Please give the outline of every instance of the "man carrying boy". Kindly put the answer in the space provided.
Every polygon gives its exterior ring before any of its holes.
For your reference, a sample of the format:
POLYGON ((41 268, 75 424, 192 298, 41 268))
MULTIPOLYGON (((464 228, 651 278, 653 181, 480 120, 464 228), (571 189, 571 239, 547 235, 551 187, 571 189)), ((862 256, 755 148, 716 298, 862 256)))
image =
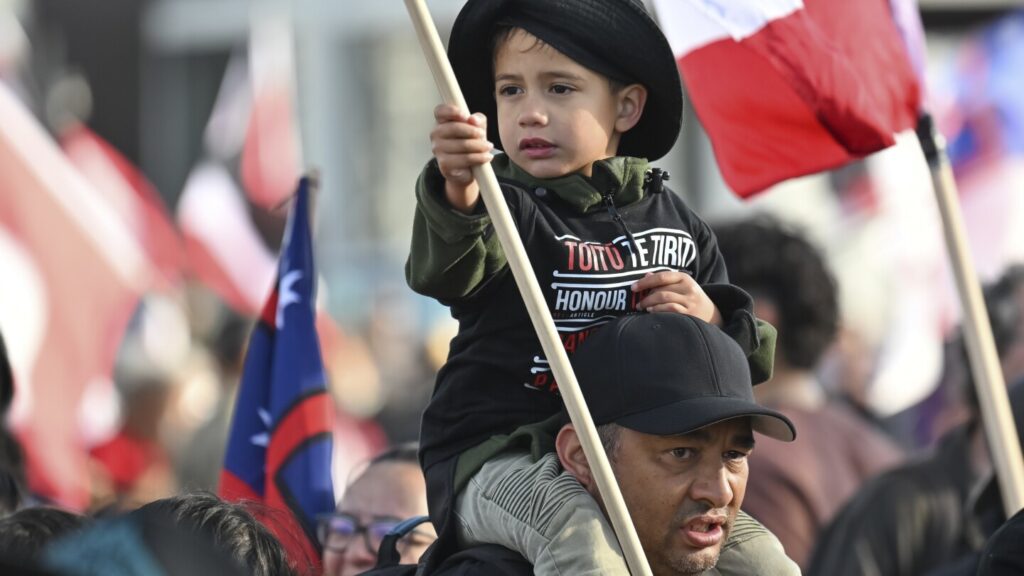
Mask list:
MULTIPOLYGON (((474 526, 459 511, 476 498, 501 500, 511 481, 544 492, 548 482, 534 462, 510 448, 508 433, 561 412, 561 400, 502 251, 480 202, 471 167, 491 161, 567 351, 571 352, 596 329, 616 317, 637 312, 677 312, 721 326, 749 357, 755 381, 763 381, 770 371, 771 346, 760 342, 749 296, 730 284, 712 232, 677 196, 664 190, 662 172, 649 168, 647 160, 663 156, 675 142, 681 124, 682 96, 676 64, 668 43, 638 0, 469 0, 454 24, 448 53, 471 109, 484 112, 466 118, 451 106, 438 106, 432 138, 434 156, 417 183, 418 207, 406 275, 411 288, 448 304, 461 325, 422 421, 421 452, 432 518, 442 536, 454 534, 462 545, 473 545, 474 526), (471 479, 487 490, 458 495, 471 479), (506 154, 492 157, 493 142, 499 142, 506 154)), ((586 558, 558 559, 564 549, 531 549, 504 536, 493 542, 517 550, 533 563, 538 574, 624 574, 625 564, 598 505, 587 497, 571 505, 584 507, 592 521, 586 558)), ((550 493, 549 509, 566 505, 560 494, 550 493)), ((484 520, 491 526, 514 521, 514 509, 509 518, 484 520)))

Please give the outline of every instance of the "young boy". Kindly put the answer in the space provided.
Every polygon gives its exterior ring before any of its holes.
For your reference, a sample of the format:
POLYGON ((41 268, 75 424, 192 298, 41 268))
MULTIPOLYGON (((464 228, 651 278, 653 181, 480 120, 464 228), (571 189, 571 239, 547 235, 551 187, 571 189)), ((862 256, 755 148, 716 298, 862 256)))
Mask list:
POLYGON ((661 171, 649 168, 647 160, 662 157, 674 144, 681 125, 682 91, 674 57, 663 35, 638 0, 469 0, 455 21, 448 53, 471 109, 484 112, 465 117, 452 106, 438 106, 431 138, 434 156, 417 183, 418 206, 406 276, 411 288, 447 304, 461 325, 423 417, 420 456, 428 482, 431 516, 444 542, 453 533, 463 547, 483 542, 500 544, 524 554, 539 574, 626 574, 620 551, 596 503, 576 484, 550 480, 551 457, 536 459, 546 445, 539 427, 524 426, 548 420, 562 409, 556 386, 482 202, 470 168, 491 161, 567 352, 614 316, 647 311, 671 311, 690 314, 723 327, 750 355, 755 381, 764 380, 770 371, 771 345, 759 342, 750 297, 729 282, 713 233, 676 195, 664 191, 661 171), (591 509, 593 520, 570 545, 557 537, 566 527, 551 521, 558 509, 570 506, 591 509), (491 157, 495 142, 506 154, 491 157))

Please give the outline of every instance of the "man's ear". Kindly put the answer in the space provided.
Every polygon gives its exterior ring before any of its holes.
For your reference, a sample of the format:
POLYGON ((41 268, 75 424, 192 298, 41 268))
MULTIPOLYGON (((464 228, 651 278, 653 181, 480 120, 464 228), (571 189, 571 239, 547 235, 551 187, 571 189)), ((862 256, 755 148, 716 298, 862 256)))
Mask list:
POLYGON ((646 102, 648 94, 647 88, 640 84, 632 84, 622 89, 618 94, 618 116, 615 124, 615 128, 619 133, 623 133, 634 127, 639 121, 642 116, 646 102))
POLYGON ((555 447, 560 462, 563 468, 577 479, 584 488, 593 495, 597 492, 596 484, 579 439, 572 424, 566 424, 560 430, 556 438, 555 447))

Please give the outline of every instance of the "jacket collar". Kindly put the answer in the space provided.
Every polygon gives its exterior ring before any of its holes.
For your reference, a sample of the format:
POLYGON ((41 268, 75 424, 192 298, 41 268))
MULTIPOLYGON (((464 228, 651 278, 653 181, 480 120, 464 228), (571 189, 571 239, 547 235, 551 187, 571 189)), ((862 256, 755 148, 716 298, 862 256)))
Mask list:
POLYGON ((501 154, 494 157, 492 164, 497 175, 520 183, 530 189, 545 188, 552 192, 579 212, 584 213, 602 205, 603 195, 612 190, 612 199, 618 207, 638 201, 645 196, 644 181, 649 164, 646 159, 631 157, 614 157, 594 162, 592 176, 588 177, 575 173, 553 179, 541 179, 533 177, 523 169, 511 162, 507 155, 501 154))

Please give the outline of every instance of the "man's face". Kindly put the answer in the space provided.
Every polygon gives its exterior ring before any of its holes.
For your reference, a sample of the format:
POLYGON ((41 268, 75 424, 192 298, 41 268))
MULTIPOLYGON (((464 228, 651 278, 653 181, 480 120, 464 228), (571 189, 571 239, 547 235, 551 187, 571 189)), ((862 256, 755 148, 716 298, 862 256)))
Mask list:
POLYGON ((754 442, 748 418, 739 418, 718 423, 686 435, 665 437, 646 434, 623 428, 612 461, 612 466, 652 570, 656 576, 699 574, 715 565, 743 499, 748 475, 747 457, 753 449, 754 442))
MULTIPOLYGON (((349 538, 338 537, 338 541, 347 540, 343 551, 335 551, 325 547, 323 558, 324 576, 351 576, 367 571, 375 565, 377 550, 370 550, 366 541, 376 542, 384 534, 374 534, 374 526, 396 523, 417 516, 427 514, 425 481, 418 465, 406 462, 387 462, 373 465, 348 487, 337 512, 347 515, 357 522, 363 530, 349 538)), ((403 563, 415 563, 436 536, 431 526, 428 522, 417 528, 415 532, 398 543, 403 563)))
POLYGON ((618 135, 615 130, 619 101, 606 78, 587 69, 549 46, 538 43, 537 38, 521 30, 513 30, 495 54, 495 94, 501 143, 511 160, 536 178, 554 178, 577 172, 589 175, 594 161, 614 156, 618 145, 618 135))

